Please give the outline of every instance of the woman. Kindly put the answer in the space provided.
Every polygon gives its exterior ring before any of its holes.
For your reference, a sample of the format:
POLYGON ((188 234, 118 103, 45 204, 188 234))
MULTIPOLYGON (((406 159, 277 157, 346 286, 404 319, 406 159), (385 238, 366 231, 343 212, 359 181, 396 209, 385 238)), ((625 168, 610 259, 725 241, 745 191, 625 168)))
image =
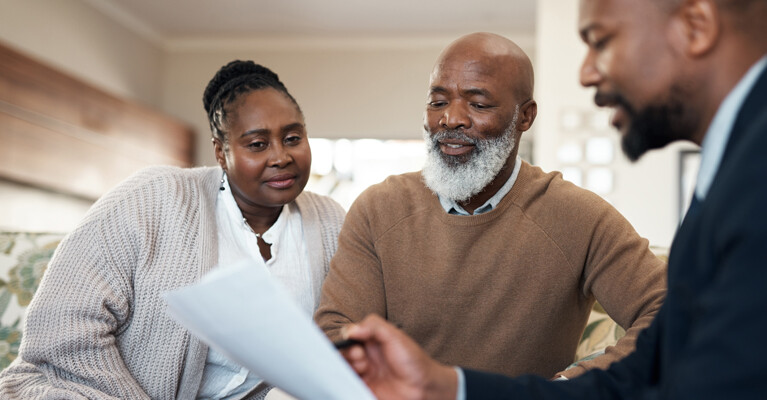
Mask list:
POLYGON ((0 399, 45 398, 70 399, 95 398, 144 399, 209 398, 262 398, 269 389, 256 377, 212 351, 169 317, 159 294, 194 283, 213 268, 250 256, 283 283, 310 316, 318 304, 320 287, 334 251, 344 212, 338 204, 326 197, 302 191, 310 176, 311 155, 301 109, 274 72, 252 62, 234 61, 221 68, 207 86, 203 100, 209 119, 218 167, 195 168, 153 167, 138 172, 96 202, 80 225, 60 245, 29 308, 19 358, 0 375, 0 399))

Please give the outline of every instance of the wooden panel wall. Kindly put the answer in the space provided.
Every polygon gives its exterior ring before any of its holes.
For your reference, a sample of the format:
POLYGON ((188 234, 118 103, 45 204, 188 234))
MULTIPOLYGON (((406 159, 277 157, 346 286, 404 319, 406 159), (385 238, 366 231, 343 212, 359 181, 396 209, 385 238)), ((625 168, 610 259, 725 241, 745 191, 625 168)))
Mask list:
POLYGON ((0 44, 0 177, 10 180, 94 200, 136 170, 149 165, 162 164, 188 167, 193 164, 194 130, 188 125, 138 103, 118 98, 0 44))

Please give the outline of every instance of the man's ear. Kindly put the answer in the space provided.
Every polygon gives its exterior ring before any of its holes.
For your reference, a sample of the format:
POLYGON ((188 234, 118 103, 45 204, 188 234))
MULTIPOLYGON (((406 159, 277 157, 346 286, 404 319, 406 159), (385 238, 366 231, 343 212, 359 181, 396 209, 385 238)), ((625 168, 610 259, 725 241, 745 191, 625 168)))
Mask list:
POLYGON ((530 100, 522 104, 520 108, 519 113, 517 124, 517 131, 522 132, 529 130, 533 123, 537 115, 537 104, 534 99, 530 99, 530 100))
POLYGON ((217 163, 226 171, 226 162, 224 145, 220 140, 216 138, 212 138, 212 142, 214 147, 214 152, 217 163))
POLYGON ((715 46, 720 37, 721 29, 721 18, 720 11, 715 0, 683 0, 675 16, 678 19, 680 31, 685 53, 692 57, 699 57, 704 55, 711 51, 715 46))

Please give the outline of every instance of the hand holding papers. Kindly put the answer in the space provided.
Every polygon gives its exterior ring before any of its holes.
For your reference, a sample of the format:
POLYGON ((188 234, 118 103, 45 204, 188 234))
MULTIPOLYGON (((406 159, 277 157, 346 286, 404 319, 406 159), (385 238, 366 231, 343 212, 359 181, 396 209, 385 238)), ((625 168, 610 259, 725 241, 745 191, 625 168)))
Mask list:
POLYGON ((198 284, 167 293, 165 297, 171 315, 207 344, 264 379, 271 384, 300 399, 315 399, 362 400, 375 398, 308 315, 297 306, 283 288, 272 279, 268 271, 251 262, 244 260, 231 266, 218 269, 207 276, 198 284))

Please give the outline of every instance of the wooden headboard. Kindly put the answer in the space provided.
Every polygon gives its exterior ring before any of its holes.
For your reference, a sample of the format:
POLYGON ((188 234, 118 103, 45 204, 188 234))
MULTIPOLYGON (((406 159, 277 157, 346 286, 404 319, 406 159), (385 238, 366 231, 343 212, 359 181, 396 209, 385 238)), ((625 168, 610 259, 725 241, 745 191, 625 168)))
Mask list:
POLYGON ((191 166, 193 161, 195 131, 189 125, 140 104, 116 97, 0 44, 0 178, 93 200, 135 171, 145 166, 157 164, 191 166))

